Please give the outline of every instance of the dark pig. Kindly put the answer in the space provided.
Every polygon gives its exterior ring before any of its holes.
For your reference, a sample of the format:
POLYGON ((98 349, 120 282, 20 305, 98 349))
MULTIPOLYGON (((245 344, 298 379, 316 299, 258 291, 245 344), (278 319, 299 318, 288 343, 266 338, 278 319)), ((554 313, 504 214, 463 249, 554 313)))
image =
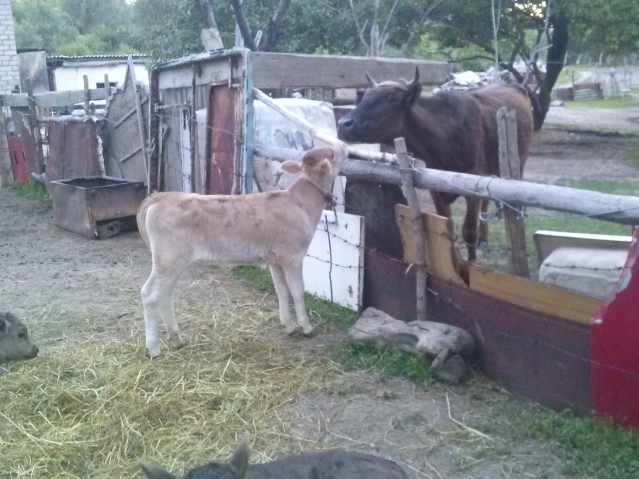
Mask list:
MULTIPOLYGON (((365 454, 340 450, 330 450, 318 452, 311 452, 285 458, 262 464, 248 465, 250 453, 248 432, 241 441, 228 464, 220 464, 212 463, 190 470, 182 479, 409 479, 402 468, 393 461, 365 454)), ((149 479, 179 479, 163 469, 140 462, 141 467, 149 479)))
POLYGON ((38 352, 38 347, 32 343, 29 337, 27 329, 23 323, 18 320, 13 314, 6 312, 0 312, 0 364, 15 361, 31 359, 37 356, 38 352))

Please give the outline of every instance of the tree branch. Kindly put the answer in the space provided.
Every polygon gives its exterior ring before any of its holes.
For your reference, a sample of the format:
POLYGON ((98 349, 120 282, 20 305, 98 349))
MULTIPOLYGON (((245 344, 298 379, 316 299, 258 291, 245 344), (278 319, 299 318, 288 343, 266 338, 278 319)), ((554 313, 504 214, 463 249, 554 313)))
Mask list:
POLYGON ((233 9, 235 14, 236 20, 240 30, 246 46, 253 51, 257 50, 250 28, 246 19, 244 9, 242 5, 239 0, 228 0, 233 9))
POLYGON ((280 0, 276 13, 270 21, 267 30, 265 40, 261 49, 263 51, 273 51, 276 45, 279 32, 281 28, 282 20, 291 4, 291 0, 280 0))
MULTIPOLYGON (((441 4, 445 0, 435 0, 427 9, 419 20, 419 25, 423 24, 428 16, 435 8, 441 4)), ((418 29, 414 28, 411 32, 406 42, 402 46, 400 50, 400 56, 404 56, 406 51, 408 47, 412 41, 418 29)))
POLYGON ((354 20, 362 43, 365 47, 367 51, 367 54, 370 50, 370 48, 368 44, 365 39, 364 34, 363 28, 360 27, 353 3, 353 0, 349 0, 349 1, 353 15, 354 20))

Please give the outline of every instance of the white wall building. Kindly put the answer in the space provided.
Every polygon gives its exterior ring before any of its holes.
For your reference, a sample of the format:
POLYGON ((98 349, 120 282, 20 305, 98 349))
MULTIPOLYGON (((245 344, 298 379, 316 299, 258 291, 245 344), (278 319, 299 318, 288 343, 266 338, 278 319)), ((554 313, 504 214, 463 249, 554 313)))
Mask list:
POLYGON ((0 0, 0 94, 5 94, 10 93, 15 86, 20 84, 18 57, 16 50, 15 35, 10 0, 0 0))
MULTIPOLYGON (((82 90, 84 86, 83 76, 87 74, 89 82, 89 89, 102 88, 104 84, 104 75, 108 74, 109 82, 112 86, 123 86, 127 70, 127 55, 93 55, 76 57, 62 56, 47 56, 47 67, 49 71, 49 82, 52 88, 57 91, 76 90, 82 90)), ((146 55, 132 55, 136 80, 145 85, 149 85, 149 72, 146 64, 150 62, 150 57, 146 55)))

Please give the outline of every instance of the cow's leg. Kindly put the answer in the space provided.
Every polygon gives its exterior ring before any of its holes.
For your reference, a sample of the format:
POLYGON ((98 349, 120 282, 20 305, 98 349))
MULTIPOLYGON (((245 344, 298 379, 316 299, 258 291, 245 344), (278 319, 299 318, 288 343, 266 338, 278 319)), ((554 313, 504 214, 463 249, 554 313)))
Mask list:
MULTIPOLYGON (((487 245, 488 241, 489 233, 488 221, 479 221, 479 228, 478 241, 477 246, 481 248, 483 246, 487 245)), ((481 199, 481 213, 486 213, 488 209, 489 205, 489 199, 481 199)))
POLYGON ((452 202, 447 196, 432 190, 430 191, 437 214, 444 217, 451 218, 451 210, 450 206, 452 202))
POLYGON ((146 335, 146 345, 148 354, 152 359, 160 354, 159 339, 159 325, 160 313, 163 309, 163 302, 165 307, 168 303, 172 306, 172 296, 176 278, 173 276, 159 275, 154 266, 150 276, 141 291, 144 312, 146 335), (170 303, 167 302, 167 298, 170 298, 170 303))
POLYGON ((297 261, 284 265, 282 265, 288 287, 289 290, 293 298, 296 314, 297 322, 302 328, 304 334, 308 335, 314 330, 310 323, 305 306, 304 299, 303 265, 303 257, 297 261))
POLYGON ((272 277, 278 298, 281 324, 285 326, 287 334, 292 334, 296 329, 296 324, 292 321, 289 304, 289 298, 290 294, 284 272, 280 265, 270 265, 270 269, 272 277))
POLYGON ((468 261, 476 261, 476 248, 478 232, 478 217, 482 199, 471 197, 466 197, 467 209, 465 219, 462 228, 462 235, 463 239, 466 244, 468 252, 468 261))

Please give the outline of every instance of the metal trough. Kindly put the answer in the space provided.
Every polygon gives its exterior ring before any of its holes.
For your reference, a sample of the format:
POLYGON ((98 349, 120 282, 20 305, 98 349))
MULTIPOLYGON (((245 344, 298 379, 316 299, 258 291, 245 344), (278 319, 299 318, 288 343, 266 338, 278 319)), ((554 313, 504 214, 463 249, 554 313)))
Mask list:
POLYGON ((53 181, 51 183, 51 191, 56 225, 64 229, 78 233, 93 239, 101 239, 116 235, 124 228, 134 223, 134 218, 145 196, 144 182, 108 177, 99 177, 95 176, 53 181))

